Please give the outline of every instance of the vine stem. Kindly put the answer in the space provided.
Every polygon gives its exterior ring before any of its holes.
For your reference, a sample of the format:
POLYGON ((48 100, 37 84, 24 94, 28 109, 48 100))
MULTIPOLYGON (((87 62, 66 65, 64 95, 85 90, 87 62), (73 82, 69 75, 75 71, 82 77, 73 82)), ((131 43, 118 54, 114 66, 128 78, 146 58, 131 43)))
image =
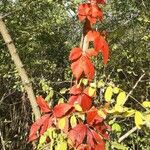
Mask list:
POLYGON ((3 21, 1 15, 0 18, 0 32, 7 46, 7 47, 12 59, 13 60, 19 74, 21 78, 23 86, 24 86, 25 90, 27 93, 32 109, 35 116, 35 120, 39 119, 41 115, 37 104, 36 102, 36 98, 33 91, 32 85, 28 77, 21 60, 18 53, 17 54, 17 50, 11 38, 10 34, 9 34, 5 24, 3 21))

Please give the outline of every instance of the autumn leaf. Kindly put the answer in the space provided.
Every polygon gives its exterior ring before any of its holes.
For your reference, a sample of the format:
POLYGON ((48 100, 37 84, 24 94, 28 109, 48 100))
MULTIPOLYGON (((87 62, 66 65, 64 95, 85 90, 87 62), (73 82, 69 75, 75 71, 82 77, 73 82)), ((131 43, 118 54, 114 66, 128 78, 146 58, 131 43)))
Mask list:
POLYGON ((73 48, 70 53, 69 58, 69 60, 73 60, 72 61, 79 58, 82 54, 82 49, 78 48, 73 48))
POLYGON ((81 93, 82 91, 82 87, 77 85, 73 85, 75 86, 71 87, 70 92, 70 94, 76 95, 81 93))
POLYGON ((141 125, 143 125, 143 116, 141 112, 137 111, 135 113, 135 123, 137 128, 140 129, 141 129, 141 125))
POLYGON ((73 106, 69 104, 65 103, 60 103, 60 104, 55 106, 53 112, 54 116, 56 117, 60 117, 64 116, 67 112, 73 108, 73 106))
POLYGON ((105 92, 104 97, 107 102, 110 102, 113 94, 113 89, 110 85, 109 87, 107 87, 105 92))
POLYGON ((77 126, 73 128, 69 131, 69 135, 68 136, 71 141, 77 146, 79 146, 83 141, 86 135, 87 129, 86 125, 82 124, 78 124, 77 126))
POLYGON ((46 113, 51 111, 48 105, 45 101, 43 97, 42 96, 38 96, 36 99, 36 101, 41 110, 41 111, 46 113))
POLYGON ((45 131, 44 129, 41 133, 42 134, 46 131, 47 127, 47 124, 44 123, 49 122, 50 115, 48 114, 46 114, 44 115, 35 122, 33 123, 30 129, 29 139, 29 143, 30 142, 38 138, 37 132, 43 125, 44 127, 45 131))

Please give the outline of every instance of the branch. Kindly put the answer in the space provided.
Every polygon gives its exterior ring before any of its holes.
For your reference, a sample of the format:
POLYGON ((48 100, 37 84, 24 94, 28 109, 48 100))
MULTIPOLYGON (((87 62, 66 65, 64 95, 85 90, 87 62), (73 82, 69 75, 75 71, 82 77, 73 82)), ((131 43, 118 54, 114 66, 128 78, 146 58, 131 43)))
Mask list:
POLYGON ((136 126, 134 127, 121 137, 119 138, 118 142, 120 143, 121 142, 131 134, 137 130, 138 128, 136 126))
POLYGON ((132 93, 135 88, 136 88, 138 84, 144 76, 146 74, 143 74, 138 80, 135 84, 132 89, 128 94, 126 97, 125 101, 127 101, 127 100, 132 93))
POLYGON ((22 62, 18 54, 15 46, 9 34, 5 24, 3 21, 1 15, 0 18, 0 33, 1 33, 4 40, 6 44, 12 59, 13 60, 19 74, 21 78, 22 82, 22 84, 23 84, 28 96, 33 112, 35 116, 36 121, 39 117, 40 119, 40 112, 38 106, 36 102, 36 100, 33 90, 32 85, 23 66, 22 62))
POLYGON ((0 136, 2 147, 3 150, 6 150, 5 145, 5 141, 4 141, 0 130, 0 136))

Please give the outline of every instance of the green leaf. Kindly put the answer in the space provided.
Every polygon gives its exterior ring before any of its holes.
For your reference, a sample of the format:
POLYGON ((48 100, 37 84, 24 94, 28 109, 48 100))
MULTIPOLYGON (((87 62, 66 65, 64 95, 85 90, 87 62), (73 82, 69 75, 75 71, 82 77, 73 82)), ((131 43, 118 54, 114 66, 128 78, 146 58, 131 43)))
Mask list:
POLYGON ((54 95, 54 91, 51 89, 49 93, 45 99, 45 100, 49 102, 53 96, 54 95))
POLYGON ((118 105, 123 106, 126 101, 126 93, 124 92, 120 92, 118 96, 117 95, 116 105, 118 105))
POLYGON ((61 94, 65 94, 68 90, 67 88, 62 88, 60 91, 61 94))
POLYGON ((112 126, 112 131, 119 132, 123 131, 122 130, 121 127, 118 123, 114 123, 112 126))
POLYGON ((84 85, 85 87, 88 83, 88 79, 84 78, 83 80, 82 78, 82 82, 84 85))
POLYGON ((111 142, 111 146, 112 148, 116 148, 118 150, 128 150, 128 147, 125 146, 116 142, 111 142))
POLYGON ((106 89, 104 97, 107 102, 110 102, 113 94, 113 89, 110 85, 109 87, 106 88, 108 89, 106 89))

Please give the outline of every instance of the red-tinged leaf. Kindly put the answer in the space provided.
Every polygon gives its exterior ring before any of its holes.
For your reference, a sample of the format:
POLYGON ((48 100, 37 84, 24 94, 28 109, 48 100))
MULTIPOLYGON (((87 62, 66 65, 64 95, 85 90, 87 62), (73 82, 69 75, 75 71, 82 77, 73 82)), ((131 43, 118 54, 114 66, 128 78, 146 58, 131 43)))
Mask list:
POLYGON ((87 144, 89 144, 93 149, 94 147, 93 134, 92 133, 88 128, 87 133, 87 144))
POLYGON ((29 141, 30 142, 38 138, 37 133, 37 132, 44 123, 45 121, 49 119, 50 115, 48 114, 43 115, 42 117, 32 124, 31 129, 30 127, 29 141))
POLYGON ((92 49, 88 49, 86 52, 86 54, 89 58, 93 56, 97 56, 98 54, 97 50, 96 52, 92 47, 92 49))
MULTIPOLYGON (((90 109, 92 105, 92 98, 85 94, 82 94, 82 95, 80 99, 80 103, 79 103, 81 106, 84 112, 85 111, 86 111, 90 109)), ((78 101, 79 101, 79 100, 78 99, 78 101)))
POLYGON ((74 60, 78 59, 81 55, 82 54, 82 50, 79 48, 73 48, 71 51, 69 56, 69 60, 74 60))
POLYGON ((40 136, 44 134, 43 133, 47 130, 49 125, 49 121, 50 117, 49 117, 45 119, 41 127, 40 132, 40 136))
POLYGON ((78 81, 83 72, 83 69, 80 63, 80 59, 76 61, 71 64, 71 67, 73 74, 78 81))
POLYGON ((109 136, 106 132, 108 128, 105 124, 98 124, 94 126, 96 129, 100 134, 103 138, 109 140, 109 136))
POLYGON ((81 94, 82 90, 82 87, 77 85, 73 85, 75 86, 71 87, 70 92, 70 94, 77 95, 77 94, 81 94))
POLYGON ((77 102, 79 96, 77 95, 73 95, 69 98, 68 102, 69 103, 67 104, 74 105, 75 102, 77 102))
POLYGON ((95 149, 93 150, 105 150, 105 143, 104 142, 102 143, 95 144, 95 149))
POLYGON ((97 114, 97 110, 95 109, 92 110, 92 109, 88 111, 87 114, 87 123, 90 124, 92 123, 97 114))
POLYGON ((80 144, 77 148, 77 150, 91 150, 91 147, 89 145, 85 144, 80 144))
POLYGON ((86 4, 83 4, 79 5, 78 10, 78 16, 80 21, 83 21, 89 13, 90 9, 90 5, 85 3, 86 4))
POLYGON ((93 130, 91 130, 92 133, 94 138, 97 143, 104 143, 104 141, 103 141, 101 136, 96 132, 93 130))
POLYGON ((71 130, 70 131, 68 136, 73 143, 77 146, 80 146, 78 145, 82 144, 83 141, 86 135, 87 129, 86 125, 82 124, 79 124, 71 130))
POLYGON ((109 49, 108 45, 102 36, 100 36, 94 40, 94 47, 96 51, 100 51, 102 53, 103 59, 104 64, 106 64, 108 60, 109 54, 109 49))
POLYGON ((94 77, 95 72, 94 67, 94 66, 89 58, 85 56, 83 56, 82 59, 82 65, 85 75, 88 79, 88 80, 92 80, 94 77))
POLYGON ((87 37, 89 41, 93 41, 98 37, 100 36, 99 32, 95 31, 90 31, 87 33, 87 37))
POLYGON ((54 116, 59 118, 60 117, 64 116, 65 114, 73 108, 73 106, 69 104, 65 103, 60 103, 60 104, 55 106, 53 112, 54 116))
POLYGON ((95 24, 97 21, 97 19, 93 17, 90 15, 91 16, 87 16, 87 18, 90 22, 91 24, 95 24))
POLYGON ((36 99, 37 103, 41 110, 41 111, 46 113, 51 111, 48 105, 45 101, 43 97, 42 99, 42 96, 38 96, 36 99))
POLYGON ((88 0, 92 3, 90 4, 97 4, 95 3, 100 4, 105 4, 105 0, 88 0))

